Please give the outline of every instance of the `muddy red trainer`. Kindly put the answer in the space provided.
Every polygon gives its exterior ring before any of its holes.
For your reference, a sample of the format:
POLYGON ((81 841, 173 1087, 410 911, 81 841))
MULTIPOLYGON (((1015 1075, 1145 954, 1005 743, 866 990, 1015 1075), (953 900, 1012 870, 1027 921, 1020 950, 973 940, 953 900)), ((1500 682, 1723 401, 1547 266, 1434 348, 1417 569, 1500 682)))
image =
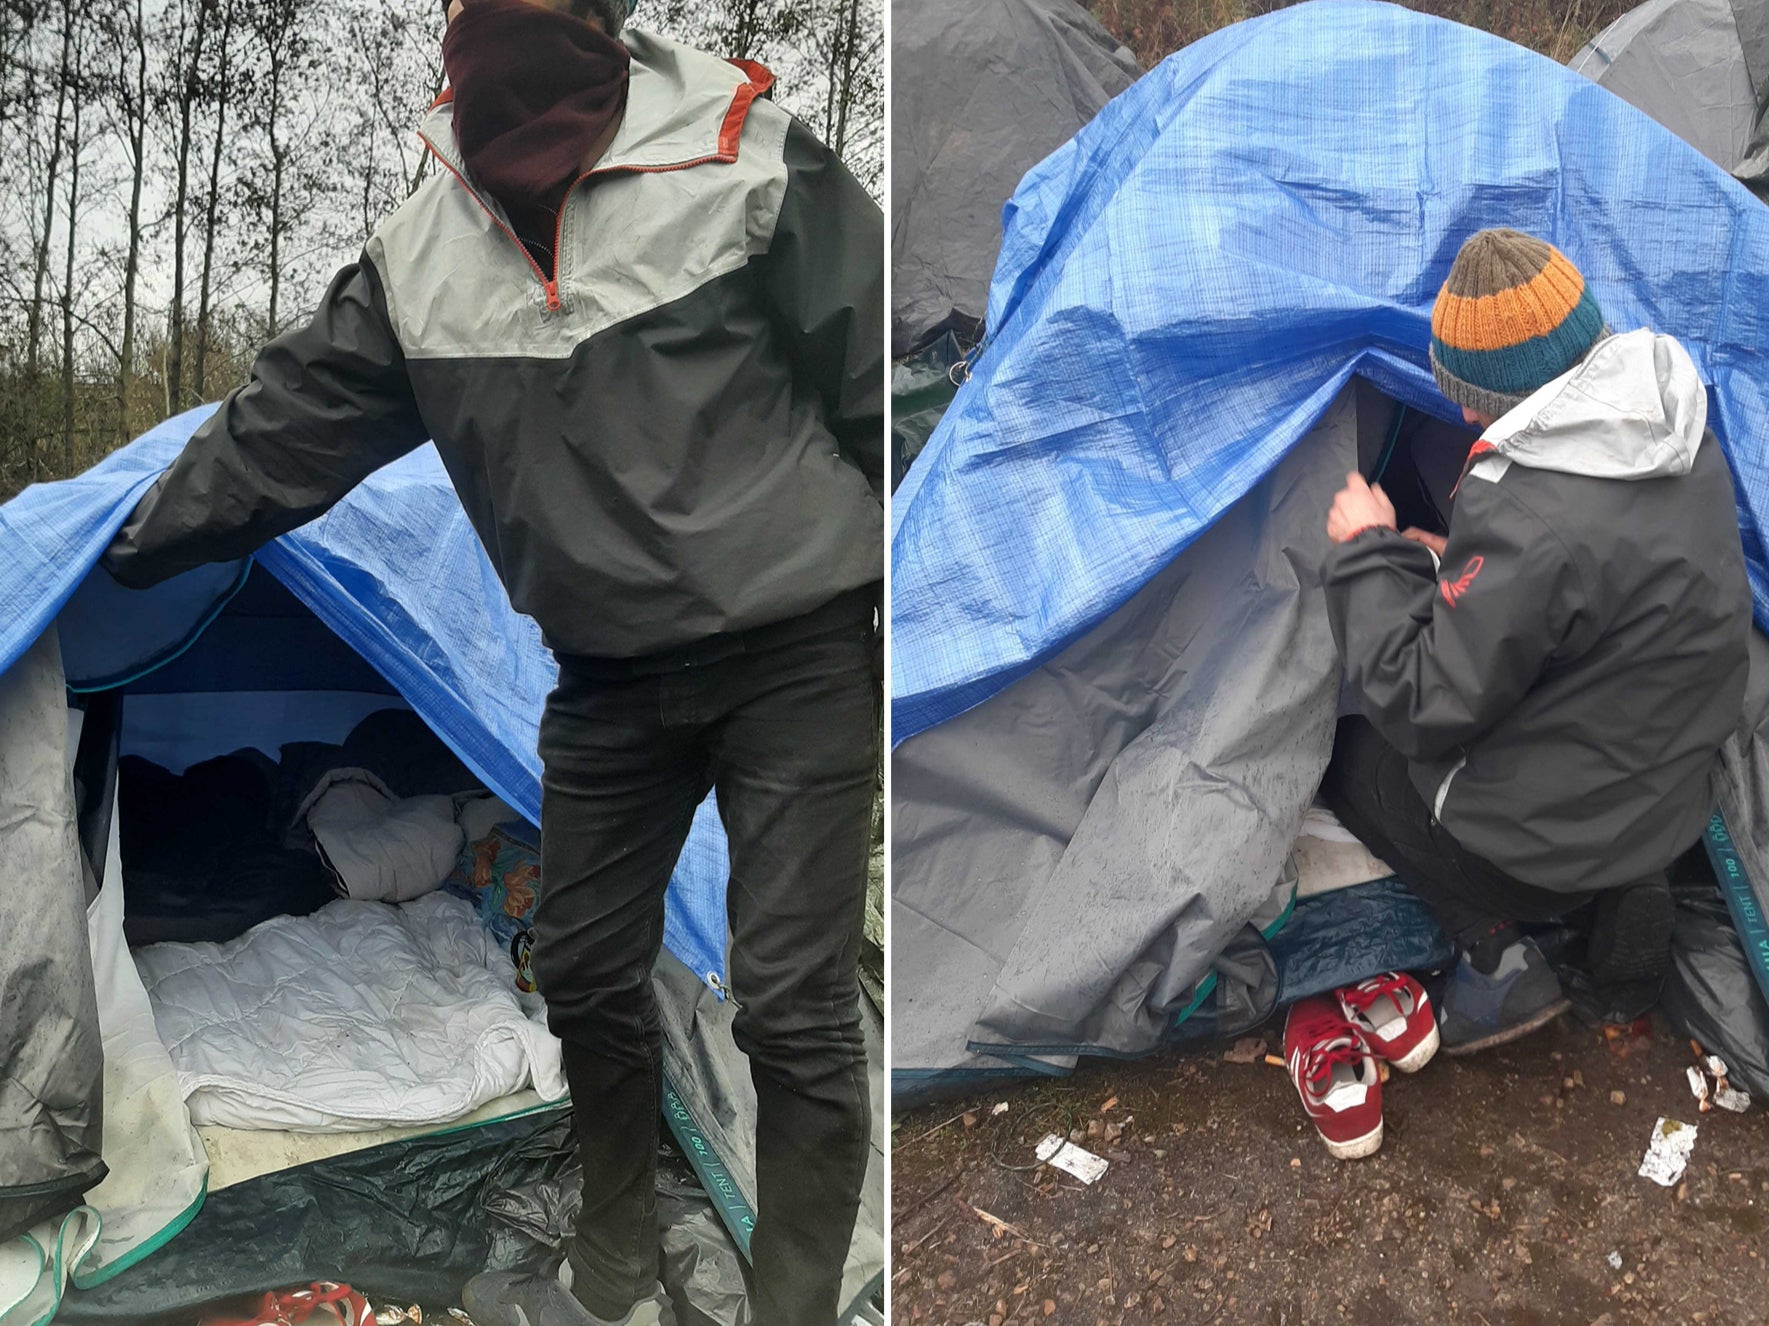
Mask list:
POLYGON ((1416 1072, 1433 1057, 1439 1046, 1439 1034, 1430 1000, 1422 985, 1407 973, 1387 972, 1333 992, 1343 1016, 1358 1028, 1371 1052, 1404 1073, 1416 1072))
POLYGON ((1284 1040, 1286 1064, 1306 1111, 1334 1158, 1345 1160, 1367 1157, 1380 1148, 1382 1138, 1381 1089, 1378 1064, 1356 1027, 1345 1018, 1335 997, 1323 994, 1302 1000, 1291 1006, 1286 1020, 1284 1040))

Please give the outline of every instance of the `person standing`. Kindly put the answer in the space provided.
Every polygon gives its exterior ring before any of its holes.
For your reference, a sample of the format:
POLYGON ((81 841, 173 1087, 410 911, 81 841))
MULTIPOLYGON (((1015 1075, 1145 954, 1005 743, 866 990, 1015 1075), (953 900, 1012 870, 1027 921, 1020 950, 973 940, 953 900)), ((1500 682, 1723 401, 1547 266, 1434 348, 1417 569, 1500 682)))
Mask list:
POLYGON ((122 584, 144 587, 206 562, 236 559, 322 513, 378 467, 432 439, 514 607, 536 618, 561 668, 541 724, 543 879, 533 963, 575 1102, 586 1199, 555 1276, 481 1275, 465 1299, 479 1326, 669 1322, 659 1283, 654 1184, 660 1110, 661 1034, 649 975, 662 943, 665 888, 698 804, 713 790, 730 842, 730 992, 758 1098, 753 1320, 773 1326, 830 1326, 871 1143, 857 983, 878 725, 873 654, 882 576, 883 214, 830 150, 765 97, 772 76, 624 26, 633 0, 454 0, 442 48, 450 86, 420 130, 441 168, 378 228, 359 259, 337 274, 310 323, 278 337, 129 517, 104 562, 122 584))

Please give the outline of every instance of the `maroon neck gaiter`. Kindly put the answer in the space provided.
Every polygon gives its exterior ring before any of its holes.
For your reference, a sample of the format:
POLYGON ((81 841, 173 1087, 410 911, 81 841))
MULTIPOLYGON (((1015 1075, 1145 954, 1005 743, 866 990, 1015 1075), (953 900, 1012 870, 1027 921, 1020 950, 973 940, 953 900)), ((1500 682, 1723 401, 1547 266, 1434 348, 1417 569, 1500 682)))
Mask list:
POLYGON ((542 268, 550 272, 555 216, 571 183, 589 167, 588 156, 625 111, 631 58, 627 47, 593 24, 528 0, 468 0, 445 31, 442 56, 453 92, 453 131, 474 180, 503 204, 527 247, 546 253, 542 268))

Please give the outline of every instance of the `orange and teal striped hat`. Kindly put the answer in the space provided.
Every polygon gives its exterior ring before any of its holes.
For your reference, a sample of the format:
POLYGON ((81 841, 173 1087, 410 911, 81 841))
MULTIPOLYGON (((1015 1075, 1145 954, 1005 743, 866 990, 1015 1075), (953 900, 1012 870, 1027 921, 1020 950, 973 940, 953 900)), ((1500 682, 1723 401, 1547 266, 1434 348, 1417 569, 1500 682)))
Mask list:
POLYGON ((1450 400, 1496 418, 1578 363, 1606 333, 1602 312, 1577 268, 1553 245, 1508 228, 1477 231, 1461 247, 1433 309, 1430 360, 1437 384, 1450 400))

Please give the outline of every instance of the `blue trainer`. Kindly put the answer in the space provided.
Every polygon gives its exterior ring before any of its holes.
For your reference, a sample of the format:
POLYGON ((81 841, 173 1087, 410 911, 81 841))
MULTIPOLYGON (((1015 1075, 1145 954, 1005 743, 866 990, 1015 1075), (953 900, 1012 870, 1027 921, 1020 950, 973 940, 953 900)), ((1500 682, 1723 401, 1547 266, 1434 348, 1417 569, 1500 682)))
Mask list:
POLYGON ((1446 983, 1439 1003, 1438 1022, 1443 1051, 1449 1055, 1464 1054, 1504 1044, 1538 1029, 1571 1007, 1552 968, 1533 941, 1512 931, 1511 942, 1498 952, 1496 961, 1477 961, 1476 954, 1466 950, 1446 983))

